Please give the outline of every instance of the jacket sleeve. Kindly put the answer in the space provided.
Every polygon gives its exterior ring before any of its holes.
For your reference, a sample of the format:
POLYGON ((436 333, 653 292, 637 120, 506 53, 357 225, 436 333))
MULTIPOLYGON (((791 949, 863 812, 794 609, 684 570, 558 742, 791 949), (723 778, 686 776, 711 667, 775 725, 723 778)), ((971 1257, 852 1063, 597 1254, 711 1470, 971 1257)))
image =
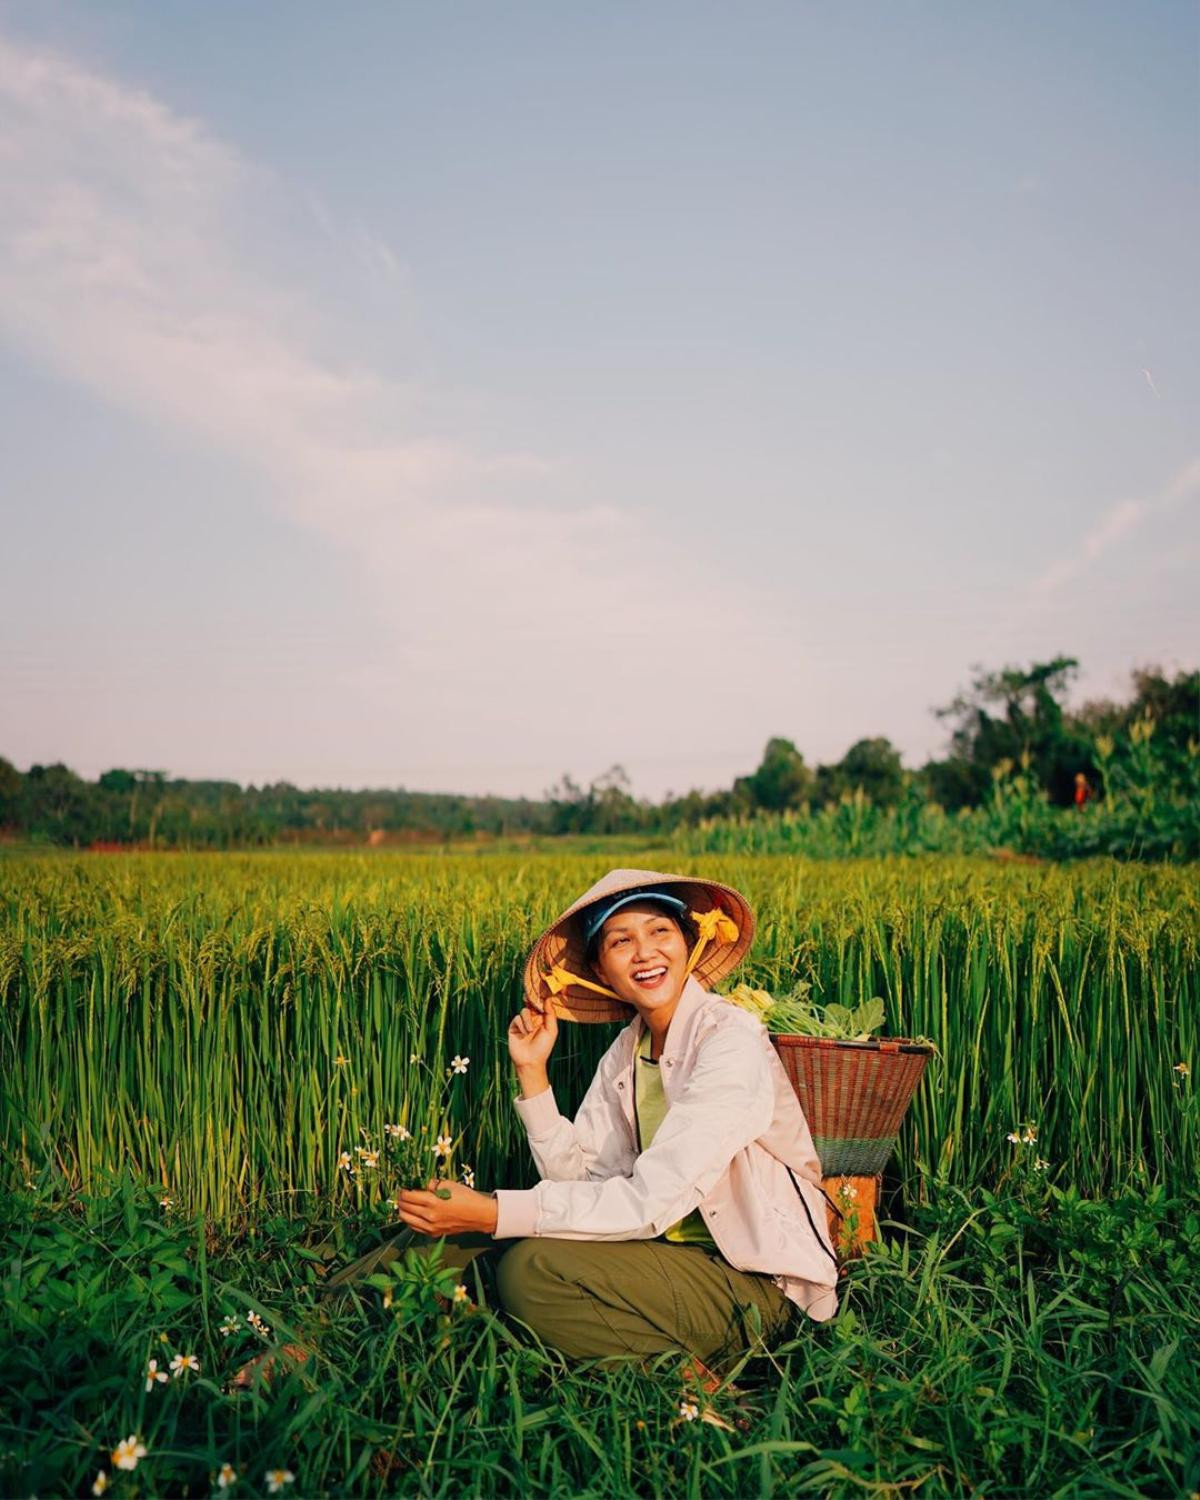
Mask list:
POLYGON ((534 1161, 544 1181, 601 1180, 628 1170, 634 1150, 630 1129, 615 1094, 614 1076, 619 1066, 616 1042, 602 1058, 572 1123, 560 1113, 551 1087, 529 1099, 515 1098, 513 1102, 525 1127, 534 1161))
POLYGON ((768 1129, 773 1115, 773 1090, 757 1033, 750 1027, 723 1026, 704 1037, 686 1087, 672 1103, 649 1148, 636 1157, 631 1174, 584 1181, 545 1180, 529 1190, 497 1190, 498 1214, 496 1238, 542 1236, 602 1240, 653 1238, 691 1211, 707 1196, 736 1154, 768 1129))

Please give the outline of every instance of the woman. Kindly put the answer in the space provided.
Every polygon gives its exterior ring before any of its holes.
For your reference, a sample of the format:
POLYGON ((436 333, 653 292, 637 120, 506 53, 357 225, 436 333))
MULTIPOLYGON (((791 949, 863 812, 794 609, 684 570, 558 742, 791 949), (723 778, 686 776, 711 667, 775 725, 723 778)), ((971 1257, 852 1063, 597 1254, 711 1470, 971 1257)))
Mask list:
POLYGON ((677 1348, 718 1366, 739 1356, 760 1334, 769 1345, 786 1333, 797 1306, 818 1322, 836 1311, 836 1265, 826 1226, 819 1163, 798 1101, 760 1021, 707 989, 737 966, 750 944, 754 918, 743 896, 725 885, 656 872, 617 870, 593 886, 540 936, 525 965, 525 1005, 508 1027, 507 1041, 521 1091, 514 1101, 542 1179, 534 1189, 481 1192, 453 1182, 399 1193, 398 1211, 408 1228, 400 1236, 330 1279, 329 1289, 343 1288, 386 1266, 421 1236, 445 1238, 445 1262, 460 1269, 475 1261, 485 1295, 569 1357, 647 1356, 677 1348), (602 1058, 573 1123, 559 1113, 547 1072, 560 1021, 629 1020, 602 1058))

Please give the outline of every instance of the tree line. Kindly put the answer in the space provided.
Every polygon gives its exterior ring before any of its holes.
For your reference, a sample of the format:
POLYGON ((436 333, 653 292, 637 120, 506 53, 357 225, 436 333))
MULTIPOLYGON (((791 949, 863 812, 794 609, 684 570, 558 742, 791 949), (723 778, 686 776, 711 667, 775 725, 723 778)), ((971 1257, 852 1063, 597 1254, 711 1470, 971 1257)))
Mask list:
POLYGON ((162 770, 113 768, 89 782, 62 764, 33 765, 24 773, 0 757, 0 827, 10 836, 66 846, 251 847, 287 842, 336 843, 574 834, 661 834, 719 819, 827 808, 854 797, 884 809, 918 799, 954 812, 983 805, 992 795, 997 776, 1016 767, 1052 806, 1103 801, 1122 763, 1113 748, 1153 732, 1154 774, 1166 786, 1191 784, 1200 747, 1200 671, 1179 671, 1172 678, 1155 666, 1134 670, 1126 700, 1092 700, 1071 711, 1065 706, 1080 664, 1064 655, 1047 662, 976 673, 967 688, 934 712, 948 729, 947 753, 913 771, 903 768, 900 753, 885 736, 860 739, 835 763, 810 765, 791 738, 770 738, 757 767, 717 793, 690 792, 653 802, 635 797, 624 769, 617 764, 585 786, 566 775, 540 799, 426 793, 395 789, 300 789, 286 782, 245 787, 233 782, 171 778, 162 770))

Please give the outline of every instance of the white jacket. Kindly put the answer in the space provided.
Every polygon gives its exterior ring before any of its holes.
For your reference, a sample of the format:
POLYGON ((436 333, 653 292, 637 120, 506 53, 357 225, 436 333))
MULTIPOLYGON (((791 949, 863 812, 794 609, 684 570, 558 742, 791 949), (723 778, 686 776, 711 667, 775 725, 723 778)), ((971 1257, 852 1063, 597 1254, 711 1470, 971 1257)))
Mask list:
POLYGON ((690 975, 670 1024, 660 1061, 660 1076, 669 1108, 649 1147, 638 1155, 634 1135, 634 1057, 645 1024, 639 1014, 621 1031, 602 1058, 573 1123, 559 1113, 551 1087, 530 1099, 515 1098, 542 1181, 530 1190, 497 1190, 498 1220, 493 1237, 547 1237, 596 1240, 653 1239, 698 1206, 722 1257, 739 1270, 768 1274, 784 1294, 816 1320, 825 1321, 837 1311, 836 1264, 828 1233, 820 1165, 803 1111, 763 1025, 755 1016, 705 989, 690 975))

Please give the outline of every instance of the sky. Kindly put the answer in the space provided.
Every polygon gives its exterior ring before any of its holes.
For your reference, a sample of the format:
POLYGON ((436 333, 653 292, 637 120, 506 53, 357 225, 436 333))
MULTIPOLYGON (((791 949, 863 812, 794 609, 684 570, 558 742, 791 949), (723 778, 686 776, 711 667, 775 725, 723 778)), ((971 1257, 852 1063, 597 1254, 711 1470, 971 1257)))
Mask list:
POLYGON ((114 765, 229 780, 540 795, 565 772, 585 783, 620 762, 640 797, 728 785, 783 734, 813 763, 836 760, 860 737, 887 734, 913 767, 944 748, 947 728, 932 714, 983 668, 1078 656, 1076 698, 1127 696, 1132 667, 1194 668, 1200 658, 1200 331, 1197 322, 1198 21, 1192 3, 776 3, 325 5, 295 0, 0 2, 0 753, 20 767, 61 760, 89 778, 114 765))

